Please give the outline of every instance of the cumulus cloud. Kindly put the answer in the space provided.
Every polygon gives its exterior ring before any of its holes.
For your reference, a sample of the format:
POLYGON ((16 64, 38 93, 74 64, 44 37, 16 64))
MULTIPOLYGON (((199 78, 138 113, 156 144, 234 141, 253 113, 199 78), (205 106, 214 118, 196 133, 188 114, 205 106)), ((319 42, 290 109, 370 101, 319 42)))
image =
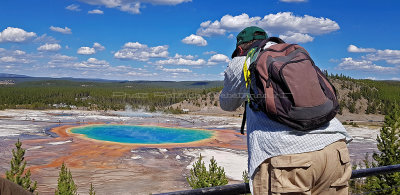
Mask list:
POLYGON ((25 51, 19 50, 15 50, 13 53, 16 55, 24 55, 27 53, 25 51))
POLYGON ((147 48, 147 45, 142 44, 138 42, 127 42, 129 43, 125 43, 123 47, 125 48, 140 49, 147 48))
POLYGON ((297 33, 292 33, 290 32, 285 35, 280 35, 279 37, 286 42, 291 43, 304 43, 311 42, 315 39, 314 38, 307 34, 297 33))
POLYGON ((88 11, 89 14, 100 14, 100 15, 105 13, 103 11, 98 9, 95 9, 93 10, 88 11))
POLYGON ((360 48, 354 45, 349 45, 347 49, 348 52, 357 53, 367 53, 374 52, 377 50, 373 48, 360 48))
POLYGON ((341 63, 338 66, 339 69, 346 70, 355 70, 372 71, 385 72, 397 70, 393 67, 388 67, 380 66, 375 64, 371 61, 367 60, 356 60, 351 57, 346 57, 348 58, 343 58, 341 63))
POLYGON ((285 36, 290 39, 298 41, 304 41, 308 42, 313 39, 310 35, 320 35, 330 33, 340 29, 338 23, 328 18, 319 17, 320 18, 307 15, 301 16, 296 16, 291 12, 278 12, 280 13, 266 15, 262 17, 257 16, 251 17, 245 13, 236 16, 228 15, 223 16, 220 20, 202 22, 199 29, 197 31, 197 35, 208 37, 218 35, 223 35, 229 32, 238 32, 243 29, 244 26, 258 26, 268 31, 269 34, 279 34, 285 36))
POLYGON ((95 42, 92 47, 80 47, 77 51, 78 54, 85 55, 91 55, 96 53, 96 52, 105 50, 105 47, 100 44, 101 43, 95 42))
POLYGON ((104 6, 108 8, 115 8, 121 10, 119 11, 127 12, 133 14, 139 14, 140 12, 141 4, 144 3, 149 3, 155 5, 175 5, 186 2, 190 2, 192 0, 79 0, 82 2, 92 5, 97 5, 104 6))
POLYGON ((99 60, 95 58, 89 58, 88 60, 77 63, 74 64, 74 67, 79 68, 100 68, 109 67, 109 63, 107 61, 103 60, 99 60))
POLYGON ((77 50, 77 54, 86 55, 91 55, 96 53, 95 49, 94 48, 86 47, 81 47, 77 50))
POLYGON ((101 51, 105 50, 105 47, 100 44, 101 43, 96 42, 93 44, 93 48, 97 51, 101 51))
POLYGON ((11 62, 17 62, 17 59, 15 57, 9 56, 4 56, 6 57, 1 57, 0 60, 2 62, 10 63, 11 62))
POLYGON ((393 50, 389 49, 381 50, 373 48, 360 48, 354 45, 349 45, 346 51, 353 53, 368 53, 362 56, 358 59, 354 59, 351 57, 343 58, 340 63, 337 67, 338 69, 349 70, 355 70, 370 71, 386 73, 392 73, 396 74, 396 73, 400 72, 400 50, 393 50), (378 61, 385 65, 375 65, 378 61), (395 65, 393 66, 386 66, 388 65, 395 65))
POLYGON ((187 37, 182 40, 183 43, 188 44, 200 46, 205 46, 207 45, 207 41, 202 37, 197 35, 191 34, 191 35, 187 37))
POLYGON ((169 69, 162 66, 158 66, 157 69, 158 69, 165 72, 176 73, 188 73, 192 72, 191 70, 184 68, 169 69))
POLYGON ((72 11, 81 11, 80 7, 79 9, 80 6, 75 4, 72 4, 68 6, 64 9, 66 9, 72 11))
POLYGON ((36 49, 39 51, 57 51, 61 49, 61 46, 59 44, 55 43, 53 44, 46 44, 42 45, 36 49))
POLYGON ((19 66, 22 64, 26 64, 31 63, 35 60, 33 60, 35 56, 27 54, 25 51, 19 50, 8 50, 1 48, 0 49, 0 65, 4 66, 15 65, 19 66))
POLYGON ((171 59, 161 60, 156 61, 156 64, 163 65, 183 65, 194 66, 198 66, 205 65, 207 62, 203 59, 199 59, 195 60, 180 58, 169 58, 171 59))
POLYGON ((138 77, 136 76, 143 77, 149 77, 156 76, 159 74, 157 73, 146 73, 134 71, 131 71, 127 73, 127 75, 132 76, 138 77))
POLYGON ((209 60, 208 61, 208 65, 214 65, 220 63, 228 63, 230 61, 228 56, 221 54, 216 54, 212 56, 211 56, 209 60))
POLYGON ((36 33, 32 32, 26 32, 25 30, 18 28, 10 27, 8 27, 1 32, 0 33, 0 43, 3 42, 24 42, 31 39, 32 38, 37 36, 36 33))
POLYGON ((228 56, 221 54, 215 54, 215 52, 209 52, 209 54, 214 54, 207 61, 203 59, 195 59, 195 57, 191 55, 187 55, 187 56, 177 54, 173 57, 163 60, 159 60, 155 62, 155 64, 160 65, 177 65, 196 66, 209 65, 213 65, 221 63, 227 63, 230 61, 228 57, 228 56))
POLYGON ((378 50, 374 53, 369 54, 364 57, 364 58, 372 61, 376 61, 383 60, 390 64, 395 64, 400 65, 400 50, 396 50, 387 49, 383 50, 378 50))
POLYGON ((14 64, 18 63, 19 64, 21 63, 26 64, 32 61, 29 60, 24 58, 19 58, 12 56, 5 56, 0 58, 0 63, 10 64, 14 64))
POLYGON ((147 45, 139 43, 140 42, 128 42, 127 44, 126 42, 122 49, 114 53, 114 58, 126 60, 127 60, 147 61, 151 58, 164 58, 168 57, 168 46, 166 45, 161 46, 149 47, 147 45))
POLYGON ((191 55, 181 55, 176 53, 174 57, 172 57, 177 59, 178 58, 190 59, 191 60, 195 58, 195 56, 191 55))
POLYGON ((51 26, 49 29, 53 31, 58 32, 64 34, 72 34, 71 29, 67 27, 63 27, 65 28, 51 26))

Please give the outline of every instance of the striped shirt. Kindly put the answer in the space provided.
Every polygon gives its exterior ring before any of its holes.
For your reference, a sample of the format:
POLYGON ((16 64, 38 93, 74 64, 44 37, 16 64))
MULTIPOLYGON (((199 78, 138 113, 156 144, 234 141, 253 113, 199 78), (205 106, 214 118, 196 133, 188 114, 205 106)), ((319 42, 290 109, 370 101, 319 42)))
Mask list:
MULTIPOLYGON (((248 169, 251 185, 255 173, 258 166, 267 159, 272 157, 281 155, 302 153, 320 150, 332 143, 344 138, 348 144, 352 139, 347 133, 344 127, 338 119, 334 118, 327 124, 317 129, 305 132, 295 130, 287 126, 268 118, 266 114, 260 111, 254 111, 247 106, 246 119, 247 117, 247 133, 248 155, 248 169)), ((239 56, 232 59, 225 71, 224 87, 220 96, 220 105, 223 110, 229 111, 233 111, 240 107, 246 99, 246 94, 247 90, 245 84, 243 72, 243 66, 246 56, 239 56)))

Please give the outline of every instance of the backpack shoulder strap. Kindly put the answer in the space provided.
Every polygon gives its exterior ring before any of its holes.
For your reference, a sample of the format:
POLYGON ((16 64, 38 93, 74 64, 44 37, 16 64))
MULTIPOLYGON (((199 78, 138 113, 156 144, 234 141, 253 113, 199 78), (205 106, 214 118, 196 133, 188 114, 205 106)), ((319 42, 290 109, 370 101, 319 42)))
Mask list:
POLYGON ((266 42, 270 41, 274 42, 278 44, 283 43, 285 43, 283 40, 278 37, 268 37, 270 38, 266 39, 266 42))

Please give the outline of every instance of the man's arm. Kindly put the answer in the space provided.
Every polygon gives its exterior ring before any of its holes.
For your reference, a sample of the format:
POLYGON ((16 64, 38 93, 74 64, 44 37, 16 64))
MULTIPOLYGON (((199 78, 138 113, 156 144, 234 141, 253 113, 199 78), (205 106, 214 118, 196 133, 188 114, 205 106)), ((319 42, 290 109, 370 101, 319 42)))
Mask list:
POLYGON ((246 90, 244 78, 243 73, 243 66, 245 59, 245 55, 240 57, 236 57, 232 59, 224 73, 225 76, 224 81, 224 87, 221 93, 219 98, 220 102, 220 106, 223 110, 228 111, 233 111, 242 105, 246 98, 246 94, 247 90, 246 90))

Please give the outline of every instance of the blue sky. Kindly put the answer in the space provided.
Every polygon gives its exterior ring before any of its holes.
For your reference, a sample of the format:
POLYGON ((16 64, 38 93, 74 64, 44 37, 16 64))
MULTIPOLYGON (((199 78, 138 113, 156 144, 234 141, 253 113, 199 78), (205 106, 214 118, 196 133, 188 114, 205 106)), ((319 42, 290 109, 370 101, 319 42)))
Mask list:
POLYGON ((130 80, 223 80, 223 74, 235 45, 235 38, 239 31, 248 26, 256 25, 266 30, 269 36, 278 36, 291 43, 299 43, 308 50, 318 66, 332 73, 341 73, 356 78, 400 80, 400 52, 399 39, 400 26, 398 11, 400 7, 400 2, 393 0, 374 1, 370 0, 337 0, 333 1, 323 0, 263 0, 257 1, 179 0, 42 0, 38 1, 26 0, 2 0, 0 7, 0 73, 9 73, 36 76, 91 78, 130 80))

